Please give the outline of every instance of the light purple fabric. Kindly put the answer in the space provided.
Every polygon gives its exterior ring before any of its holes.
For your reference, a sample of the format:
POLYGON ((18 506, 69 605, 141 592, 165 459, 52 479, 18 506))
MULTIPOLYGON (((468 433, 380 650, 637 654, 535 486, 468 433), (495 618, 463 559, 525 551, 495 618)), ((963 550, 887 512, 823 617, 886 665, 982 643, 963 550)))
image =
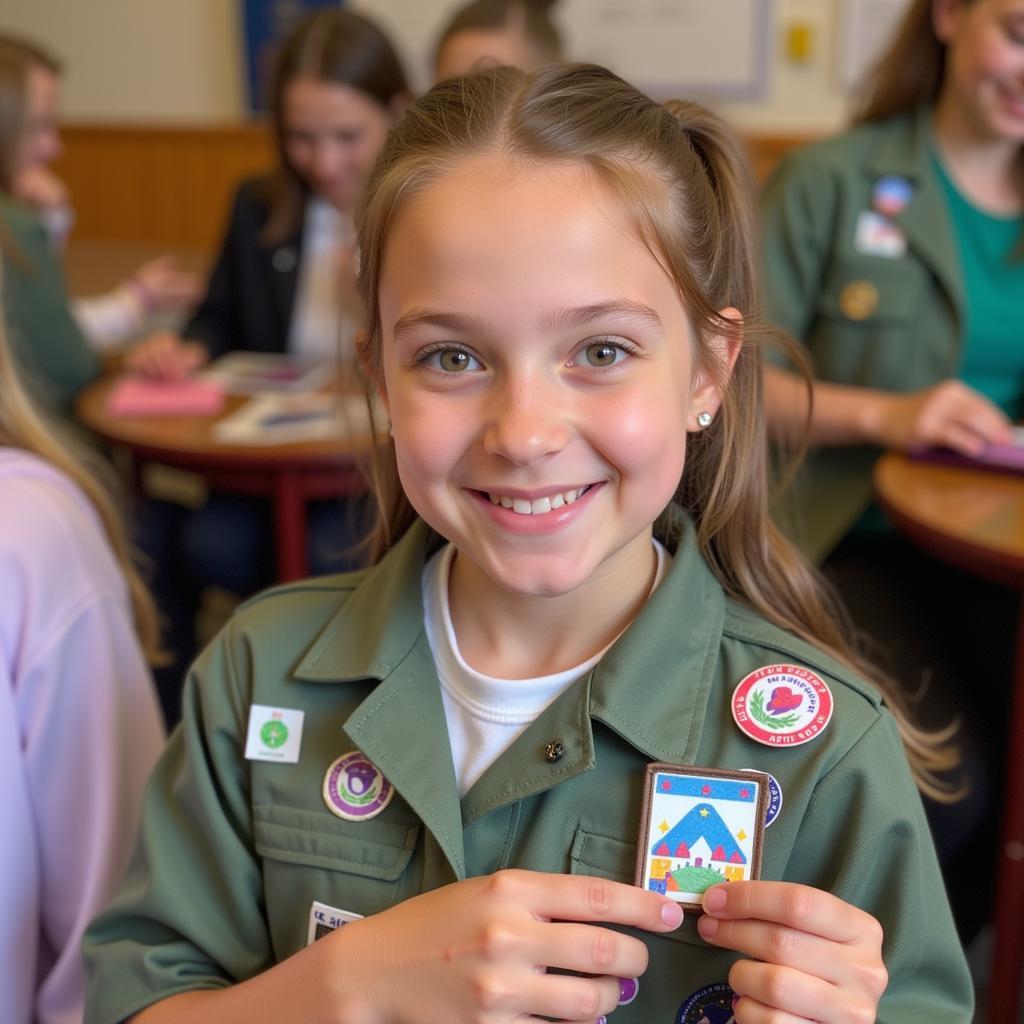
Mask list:
POLYGON ((8 1024, 70 1024, 82 1021, 83 975, 79 945, 85 925, 110 896, 134 842, 143 786, 163 745, 163 733, 151 678, 134 633, 126 587, 92 507, 72 482, 33 455, 0 446, 0 804, 5 819, 0 849, 0 1020, 8 1024))

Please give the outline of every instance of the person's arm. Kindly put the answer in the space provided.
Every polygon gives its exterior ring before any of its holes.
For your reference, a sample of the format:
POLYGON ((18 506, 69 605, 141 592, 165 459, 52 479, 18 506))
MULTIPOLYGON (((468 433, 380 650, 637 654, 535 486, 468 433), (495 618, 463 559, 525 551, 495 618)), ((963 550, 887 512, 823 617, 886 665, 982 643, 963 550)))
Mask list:
MULTIPOLYGON (((945 446, 968 455, 980 455, 989 444, 1009 444, 1012 426, 1007 416, 989 400, 958 380, 947 380, 925 390, 907 393, 889 392, 816 380, 813 384, 813 400, 809 427, 811 443, 823 446, 856 445, 864 444, 904 451, 929 446, 945 446)), ((803 379, 779 367, 766 365, 764 376, 765 413, 772 435, 788 442, 799 442, 808 422, 808 389, 803 379)))
POLYGON ((43 401, 55 401, 62 409, 69 406, 75 394, 100 374, 99 358, 90 349, 72 315, 62 273, 53 256, 42 225, 26 212, 7 206, 0 208, 18 251, 4 260, 3 302, 8 319, 9 338, 20 367, 43 401))

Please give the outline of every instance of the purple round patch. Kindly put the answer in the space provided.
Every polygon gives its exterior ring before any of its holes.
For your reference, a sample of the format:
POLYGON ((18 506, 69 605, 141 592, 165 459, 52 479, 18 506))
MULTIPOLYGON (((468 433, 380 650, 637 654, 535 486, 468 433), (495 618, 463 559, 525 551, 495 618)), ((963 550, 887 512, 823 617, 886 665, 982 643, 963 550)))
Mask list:
POLYGON ((638 978, 619 978, 619 1006, 631 1004, 636 999, 639 989, 638 978))
POLYGON ((733 1007, 737 998, 728 984, 721 982, 705 986, 690 995, 680 1006, 676 1019, 676 1024, 729 1024, 734 1020, 733 1007))
POLYGON ((327 770, 323 785, 323 797, 328 809, 341 818, 354 821, 368 820, 381 813, 391 800, 395 792, 390 783, 369 759, 361 751, 352 751, 337 758, 327 770))

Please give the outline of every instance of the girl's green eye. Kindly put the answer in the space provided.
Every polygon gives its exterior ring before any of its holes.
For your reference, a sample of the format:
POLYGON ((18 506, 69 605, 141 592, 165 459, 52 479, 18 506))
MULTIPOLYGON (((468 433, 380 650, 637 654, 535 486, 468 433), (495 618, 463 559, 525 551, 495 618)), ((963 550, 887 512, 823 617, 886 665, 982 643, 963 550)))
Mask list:
POLYGON ((585 350, 585 356, 589 365, 596 367, 603 367, 610 366, 615 364, 621 351, 618 346, 605 342, 597 342, 588 346, 585 350))
POLYGON ((472 358, 469 354, 461 350, 455 349, 448 349, 439 353, 439 365, 444 371, 457 373, 466 370, 471 366, 472 358))

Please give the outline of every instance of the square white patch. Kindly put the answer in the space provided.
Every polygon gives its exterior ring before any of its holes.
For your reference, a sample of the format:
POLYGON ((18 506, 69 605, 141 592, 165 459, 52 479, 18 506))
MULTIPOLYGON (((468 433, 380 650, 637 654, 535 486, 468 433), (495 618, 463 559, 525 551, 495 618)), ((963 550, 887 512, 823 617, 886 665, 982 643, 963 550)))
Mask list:
POLYGON ((299 762, 304 715, 304 710, 279 708, 263 705, 253 704, 250 708, 245 754, 245 759, 284 763, 295 763, 299 762))
POLYGON ((874 211, 862 211, 857 219, 854 244, 856 251, 863 254, 892 259, 903 258, 907 248, 907 239, 903 230, 886 217, 874 211))
POLYGON ((318 901, 313 901, 311 908, 307 936, 307 946, 325 935, 350 922, 362 919, 362 915, 331 907, 318 901))

